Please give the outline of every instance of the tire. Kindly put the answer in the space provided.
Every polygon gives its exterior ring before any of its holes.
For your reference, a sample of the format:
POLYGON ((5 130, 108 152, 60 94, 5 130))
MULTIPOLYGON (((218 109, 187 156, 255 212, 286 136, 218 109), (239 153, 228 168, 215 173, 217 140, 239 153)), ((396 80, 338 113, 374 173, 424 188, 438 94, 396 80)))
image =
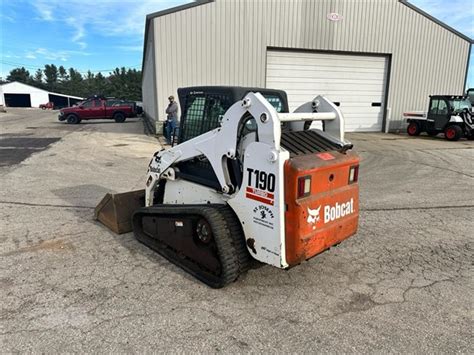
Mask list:
POLYGON ((42 110, 46 110, 46 107, 44 106, 41 107, 42 110))
POLYGON ((121 123, 125 122, 126 118, 124 114, 120 112, 116 113, 115 113, 113 117, 116 123, 121 123))
POLYGON ((407 128, 407 131, 408 135, 412 136, 416 136, 420 135, 421 131, 421 129, 420 125, 416 122, 410 122, 407 128))
POLYGON ((74 115, 75 114, 71 114, 67 116, 66 120, 68 124, 77 124, 81 121, 78 116, 74 115))
POLYGON ((445 134, 445 138, 450 141, 456 141, 460 139, 462 137, 463 133, 462 128, 457 125, 451 125, 447 126, 444 132, 445 134))

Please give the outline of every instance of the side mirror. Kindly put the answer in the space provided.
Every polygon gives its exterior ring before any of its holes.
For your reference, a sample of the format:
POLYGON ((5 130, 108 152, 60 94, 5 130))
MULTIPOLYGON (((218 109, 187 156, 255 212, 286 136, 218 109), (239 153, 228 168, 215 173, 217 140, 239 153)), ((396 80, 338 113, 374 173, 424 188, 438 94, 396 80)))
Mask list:
POLYGON ((79 107, 80 109, 84 109, 84 108, 81 104, 79 107))

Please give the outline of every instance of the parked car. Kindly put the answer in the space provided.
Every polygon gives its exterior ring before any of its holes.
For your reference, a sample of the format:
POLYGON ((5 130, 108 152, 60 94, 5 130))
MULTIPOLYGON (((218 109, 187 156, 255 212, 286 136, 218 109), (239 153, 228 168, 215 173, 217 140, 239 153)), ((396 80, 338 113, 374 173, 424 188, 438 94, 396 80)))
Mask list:
POLYGON ((112 99, 107 99, 103 97, 95 96, 89 98, 75 106, 61 109, 58 117, 59 121, 65 121, 70 124, 79 124, 82 120, 101 119, 112 119, 119 123, 123 122, 130 117, 136 117, 136 113, 133 105, 122 100, 112 99))
POLYGON ((50 109, 54 109, 54 103, 52 102, 48 102, 44 104, 40 104, 39 107, 39 108, 43 110, 50 109))

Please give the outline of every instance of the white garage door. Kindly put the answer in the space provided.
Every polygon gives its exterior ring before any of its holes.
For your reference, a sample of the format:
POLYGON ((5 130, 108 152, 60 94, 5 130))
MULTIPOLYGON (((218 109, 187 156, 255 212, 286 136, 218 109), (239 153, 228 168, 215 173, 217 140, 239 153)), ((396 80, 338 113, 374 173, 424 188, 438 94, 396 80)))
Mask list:
POLYGON ((316 95, 321 94, 337 104, 345 117, 345 131, 381 131, 384 107, 384 95, 387 72, 387 61, 385 57, 379 56, 352 55, 268 50, 267 55, 267 61, 266 84, 268 88, 281 89, 287 91, 291 112, 303 103, 312 100, 316 95))

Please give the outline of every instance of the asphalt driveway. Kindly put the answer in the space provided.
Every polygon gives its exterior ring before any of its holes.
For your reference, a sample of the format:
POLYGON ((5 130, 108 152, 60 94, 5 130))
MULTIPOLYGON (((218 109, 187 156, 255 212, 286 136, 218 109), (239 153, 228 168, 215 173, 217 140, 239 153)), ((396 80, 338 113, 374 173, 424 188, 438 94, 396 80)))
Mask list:
POLYGON ((142 187, 150 156, 160 147, 155 138, 144 135, 142 122, 137 119, 121 124, 106 121, 72 126, 56 121, 55 112, 19 109, 0 114, 0 254, 0 341, 2 352, 220 352, 405 352, 472 353, 473 233, 474 142, 375 134, 349 134, 362 158, 360 175, 361 211, 358 235, 288 272, 265 266, 253 269, 227 288, 218 290, 208 288, 136 241, 130 233, 118 237, 93 220, 93 208, 107 191, 126 191, 142 187), (29 152, 17 158, 11 156, 21 149, 29 152))

